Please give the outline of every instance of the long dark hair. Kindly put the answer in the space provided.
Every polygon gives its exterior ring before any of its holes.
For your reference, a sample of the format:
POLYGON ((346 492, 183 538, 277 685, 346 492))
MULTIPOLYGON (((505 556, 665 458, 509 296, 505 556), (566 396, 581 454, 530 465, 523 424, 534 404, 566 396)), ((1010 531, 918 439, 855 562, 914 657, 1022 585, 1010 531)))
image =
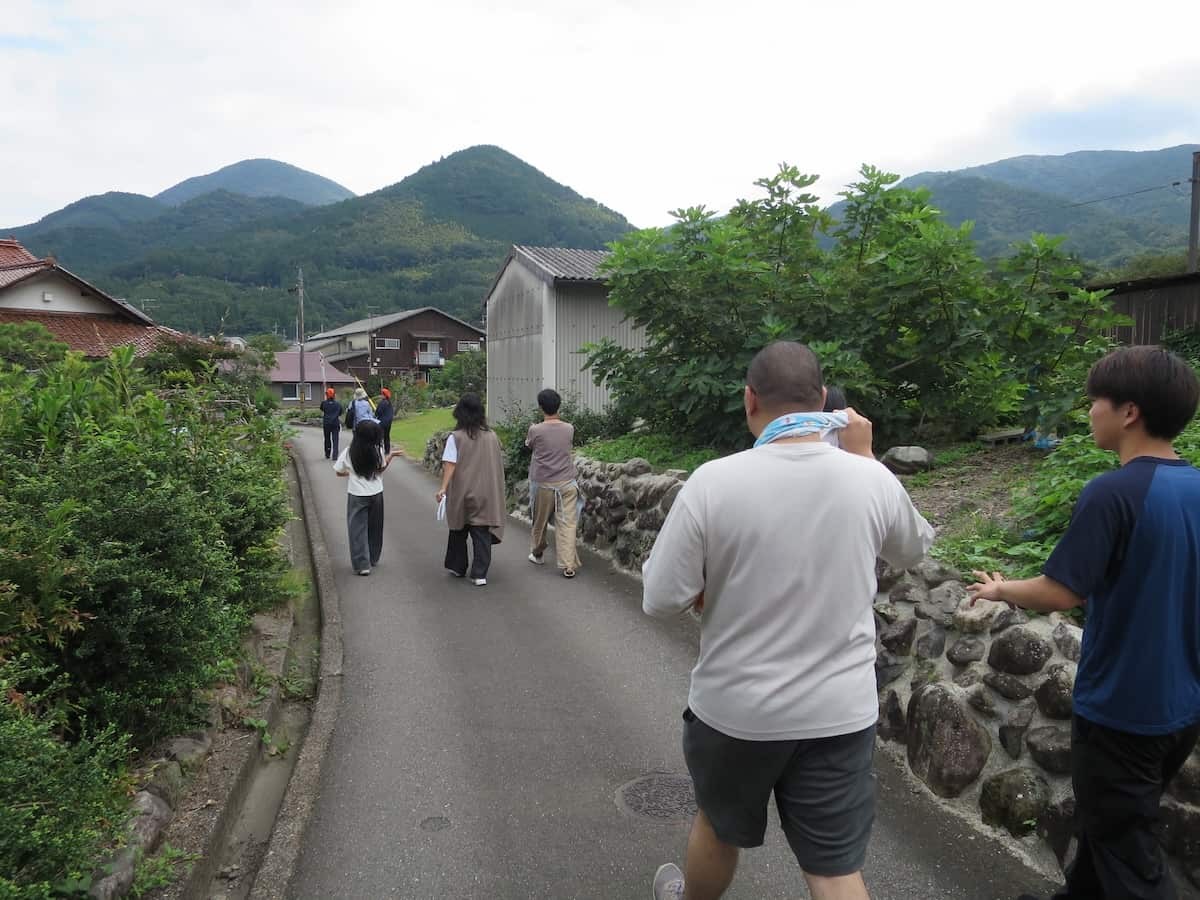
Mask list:
POLYGON ((352 468, 359 477, 367 479, 376 478, 383 465, 382 447, 383 439, 382 430, 378 422, 372 419, 364 419, 355 424, 353 436, 348 455, 352 468))
POLYGON ((475 439, 481 430, 489 430, 484 408, 480 397, 477 393, 468 392, 463 394, 460 400, 454 409, 453 414, 459 429, 466 431, 469 437, 475 439))

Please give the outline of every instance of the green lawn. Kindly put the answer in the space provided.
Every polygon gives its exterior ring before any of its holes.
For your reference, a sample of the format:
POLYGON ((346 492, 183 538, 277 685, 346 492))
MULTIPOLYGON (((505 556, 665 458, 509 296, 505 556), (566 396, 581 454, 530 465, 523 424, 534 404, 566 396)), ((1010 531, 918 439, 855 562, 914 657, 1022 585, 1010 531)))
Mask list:
POLYGON ((394 420, 391 430, 391 440, 393 445, 403 448, 409 457, 419 461, 423 456, 427 440, 436 432, 454 428, 454 420, 450 408, 438 408, 425 411, 403 419, 394 420))

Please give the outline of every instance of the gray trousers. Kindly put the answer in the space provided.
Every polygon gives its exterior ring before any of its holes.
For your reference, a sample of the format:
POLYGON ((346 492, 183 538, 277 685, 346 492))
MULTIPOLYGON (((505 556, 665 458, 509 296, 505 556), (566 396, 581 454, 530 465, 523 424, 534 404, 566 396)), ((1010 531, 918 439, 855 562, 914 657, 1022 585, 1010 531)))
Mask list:
POLYGON ((352 567, 356 572, 368 569, 378 564, 382 549, 384 517, 384 494, 380 493, 368 496, 348 494, 347 519, 349 542, 352 567))

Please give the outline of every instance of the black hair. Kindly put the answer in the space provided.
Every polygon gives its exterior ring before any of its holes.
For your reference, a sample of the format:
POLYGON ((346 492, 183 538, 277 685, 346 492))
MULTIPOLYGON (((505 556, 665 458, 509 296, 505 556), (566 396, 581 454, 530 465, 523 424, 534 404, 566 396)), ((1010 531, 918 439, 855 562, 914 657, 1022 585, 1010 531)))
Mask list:
POLYGON ((1157 439, 1172 440, 1180 434, 1195 415, 1200 398, 1200 381, 1191 366, 1181 358, 1160 346, 1146 345, 1118 349, 1108 354, 1094 364, 1088 374, 1086 392, 1091 399, 1107 399, 1116 406, 1130 401, 1138 407, 1147 434, 1157 439))
POLYGON ((822 390, 823 382, 820 363, 814 352, 803 343, 780 341, 767 345, 754 357, 747 371, 746 382, 758 397, 761 404, 768 411, 815 411, 822 409, 822 390))
POLYGON ((832 385, 826 385, 826 399, 823 412, 831 412, 846 409, 848 405, 845 392, 840 386, 832 385))
POLYGON ((353 438, 349 449, 348 458, 355 473, 361 478, 372 479, 376 477, 383 466, 382 444, 383 440, 382 429, 378 422, 372 419, 363 419, 356 423, 353 432, 353 438))
POLYGON ((547 415, 556 415, 561 407, 562 399, 558 392, 550 388, 546 388, 539 392, 537 396, 537 401, 540 408, 547 415))
POLYGON ((453 414, 459 429, 465 430, 470 438, 474 439, 481 430, 488 430, 488 425, 483 405, 480 396, 472 391, 463 394, 453 411, 453 414))

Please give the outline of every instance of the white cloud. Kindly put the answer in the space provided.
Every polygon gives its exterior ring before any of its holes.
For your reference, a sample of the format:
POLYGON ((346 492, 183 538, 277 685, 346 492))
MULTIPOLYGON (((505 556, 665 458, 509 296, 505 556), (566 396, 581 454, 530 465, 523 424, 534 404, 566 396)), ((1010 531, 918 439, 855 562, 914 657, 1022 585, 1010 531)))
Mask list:
MULTIPOLYGON (((781 160, 824 176, 819 186, 827 200, 867 161, 902 172, 976 164, 1018 153, 1060 152, 1070 133, 1045 142, 1021 123, 1129 98, 1150 98, 1167 111, 1197 82, 1187 3, 1144 0, 1132 16, 1126 6, 1020 0, 998 8, 953 2, 812 4, 788 0, 646 0, 599 4, 565 0, 518 0, 500 7, 482 0, 234 3, 125 0, 7 0, 19 12, 0 21, 0 88, 9 99, 1 155, 0 224, 29 222, 83 195, 114 189, 155 193, 186 177, 250 156, 276 157, 335 179, 360 194, 395 182, 434 159, 475 143, 497 143, 564 183, 624 213, 638 225, 664 223, 669 209, 701 203, 724 210, 781 160)), ((1113 145, 1142 148, 1147 140, 1183 134, 1183 127, 1142 118, 1113 145)))

